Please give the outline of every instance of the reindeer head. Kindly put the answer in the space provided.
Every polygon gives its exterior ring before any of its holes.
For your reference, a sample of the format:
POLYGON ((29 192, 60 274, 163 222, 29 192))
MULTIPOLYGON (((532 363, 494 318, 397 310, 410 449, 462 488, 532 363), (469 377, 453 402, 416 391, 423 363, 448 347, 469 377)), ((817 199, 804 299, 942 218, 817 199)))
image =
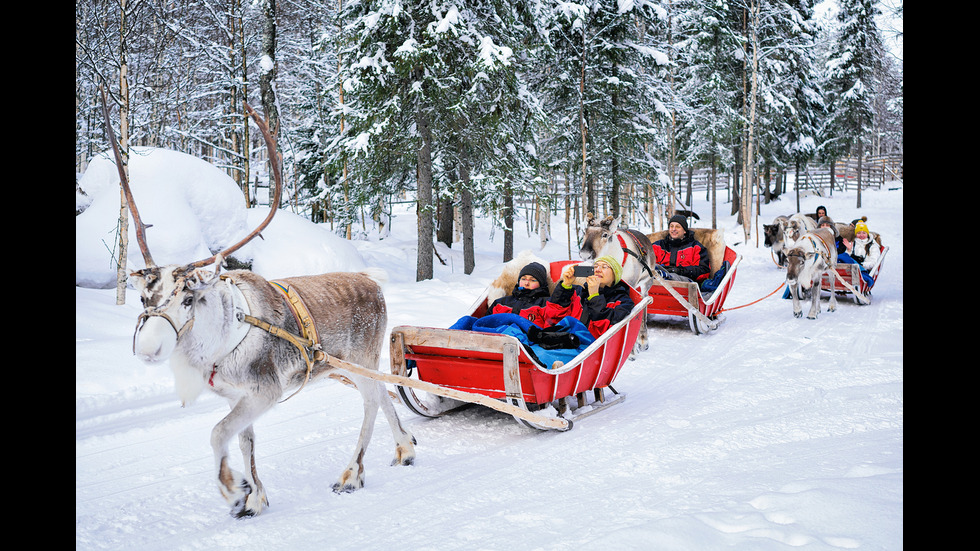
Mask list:
POLYGON ((809 289, 813 282, 813 273, 818 256, 818 252, 815 249, 811 240, 807 239, 802 239, 786 253, 787 265, 787 272, 786 276, 787 284, 792 285, 798 284, 805 289, 809 289))
POLYGON ((605 250, 610 247, 615 247, 614 253, 618 254, 620 250, 619 244, 615 242, 615 235, 619 226, 620 218, 609 215, 600 222, 595 219, 593 213, 588 213, 586 226, 582 238, 579 254, 583 260, 592 260, 606 254, 605 250))
POLYGON ((778 242, 781 236, 780 227, 778 224, 768 224, 770 225, 763 224, 764 232, 764 245, 768 247, 772 247, 776 242, 778 242))
POLYGON ((157 363, 169 358, 181 336, 193 326, 195 304, 203 296, 201 292, 210 286, 217 279, 212 272, 188 267, 167 266, 163 267, 150 267, 130 274, 135 288, 139 291, 144 311, 140 314, 134 338, 134 353, 145 363, 157 363))
POLYGON ((144 311, 139 317, 134 340, 134 353, 142 360, 150 363, 166 360, 174 350, 180 337, 193 327, 195 304, 203 300, 207 290, 218 280, 216 276, 221 267, 223 260, 246 244, 268 226, 277 211, 282 192, 281 160, 278 156, 276 142, 269 132, 267 125, 246 101, 244 105, 246 112, 253 118, 263 134, 270 156, 276 160, 271 163, 275 182, 275 190, 269 214, 261 224, 242 240, 221 252, 208 258, 182 266, 173 265, 161 267, 156 266, 151 257, 145 238, 145 230, 148 226, 142 223, 126 177, 110 122, 103 92, 103 109, 106 120, 106 125, 120 171, 121 185, 134 220, 139 245, 147 267, 131 274, 131 281, 140 293, 144 311), (217 267, 213 273, 201 268, 215 263, 217 267))

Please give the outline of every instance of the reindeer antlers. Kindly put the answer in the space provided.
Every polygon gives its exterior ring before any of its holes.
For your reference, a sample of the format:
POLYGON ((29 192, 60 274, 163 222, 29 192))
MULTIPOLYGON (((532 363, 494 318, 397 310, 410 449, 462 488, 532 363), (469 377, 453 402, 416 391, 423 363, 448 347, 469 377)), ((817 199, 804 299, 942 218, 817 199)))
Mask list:
POLYGON ((273 198, 270 204, 270 213, 261 224, 241 241, 212 257, 189 264, 184 268, 188 269, 206 266, 218 260, 219 268, 223 260, 246 244, 268 226, 278 209, 282 193, 281 160, 278 153, 276 142, 270 133, 266 122, 260 118, 258 114, 248 103, 244 102, 246 111, 254 120, 261 130, 269 152, 270 159, 274 159, 272 163, 273 174, 276 185, 273 198))
MULTIPOLYGON (((221 252, 206 259, 194 262, 185 266, 185 270, 206 266, 217 261, 219 268, 224 259, 242 247, 268 226, 278 209, 282 193, 281 159, 278 154, 276 142, 269 132, 267 124, 247 102, 243 102, 246 111, 254 120, 259 127, 266 143, 272 163, 273 174, 276 185, 269 214, 260 225, 241 241, 221 252)), ((126 199, 136 225, 137 239, 144 258, 145 263, 148 268, 156 266, 150 254, 146 241, 145 229, 152 226, 142 223, 124 170, 121 156, 110 121, 104 88, 100 87, 103 103, 103 110, 106 122, 106 130, 115 155, 121 182, 126 199)))
POLYGON ((120 182, 122 187, 130 210, 132 214, 137 234, 137 239, 147 268, 156 266, 150 254, 146 241, 145 229, 150 226, 143 224, 137 210, 123 165, 121 155, 110 120, 109 115, 104 87, 100 86, 100 90, 102 97, 102 101, 108 139, 113 149, 120 178, 120 182))
POLYGON ((586 214, 587 226, 598 226, 602 227, 607 228, 611 227, 612 223, 615 219, 612 215, 608 215, 601 221, 595 218, 593 213, 590 212, 586 214))

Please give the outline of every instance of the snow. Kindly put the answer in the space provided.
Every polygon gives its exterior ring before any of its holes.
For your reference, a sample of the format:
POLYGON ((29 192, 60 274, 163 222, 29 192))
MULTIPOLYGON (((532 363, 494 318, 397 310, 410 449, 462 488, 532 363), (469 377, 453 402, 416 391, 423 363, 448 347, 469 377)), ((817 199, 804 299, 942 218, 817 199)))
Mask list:
MULTIPOLYGON (((227 411, 227 404, 210 393, 181 409, 168 365, 143 365, 132 354, 132 333, 140 310, 138 296, 130 289, 126 305, 115 306, 114 290, 76 286, 76 549, 165 550, 236 549, 340 550, 397 548, 432 550, 550 550, 578 548, 678 550, 903 549, 903 193, 900 182, 889 182, 881 191, 864 191, 860 210, 853 192, 801 199, 804 213, 824 204, 838 222, 864 215, 890 248, 870 306, 843 299, 834 313, 823 310, 817 320, 797 319, 777 290, 785 276, 758 239, 745 244, 727 204, 718 206, 727 243, 744 256, 719 330, 696 336, 684 321, 660 318, 650 325, 651 348, 626 365, 614 384, 626 401, 580 421, 568 432, 542 432, 520 427, 512 417, 476 405, 437 419, 419 418, 398 403, 396 410, 418 440, 416 465, 392 468, 393 440, 381 414, 365 459, 365 488, 351 494, 335 494, 329 489, 351 457, 361 419, 359 393, 334 381, 315 382, 256 422, 258 469, 272 506, 255 519, 234 520, 216 488, 209 432, 227 411)), ((500 231, 477 219, 475 274, 463 275, 462 246, 436 246, 446 265, 436 263, 434 279, 415 283, 415 208, 401 205, 386 239, 345 240, 282 209, 253 251, 257 271, 268 278, 326 269, 355 270, 368 265, 387 269, 388 324, 445 327, 464 314, 502 268, 500 231)), ((213 192, 205 210, 187 198, 191 188, 223 187, 219 178, 193 183, 172 176, 191 172, 172 162, 155 184, 167 189, 141 205, 152 244, 186 261, 198 259, 220 219, 232 218, 239 229, 238 209, 213 192), (162 213, 172 213, 202 235, 188 243, 173 243, 162 213)), ((562 213, 552 218, 551 241, 541 250, 536 235, 528 236, 519 220, 515 247, 553 261, 569 257, 562 213)), ((110 218, 118 214, 118 193, 103 189, 86 212, 110 218)), ((797 210, 791 192, 763 208, 757 224, 797 210)), ((76 240, 76 264, 87 263, 104 248, 95 234, 76 240)), ((700 195, 693 203, 703 226, 710 226, 710 207, 700 195)), ((247 211, 242 236, 268 212, 247 211)))

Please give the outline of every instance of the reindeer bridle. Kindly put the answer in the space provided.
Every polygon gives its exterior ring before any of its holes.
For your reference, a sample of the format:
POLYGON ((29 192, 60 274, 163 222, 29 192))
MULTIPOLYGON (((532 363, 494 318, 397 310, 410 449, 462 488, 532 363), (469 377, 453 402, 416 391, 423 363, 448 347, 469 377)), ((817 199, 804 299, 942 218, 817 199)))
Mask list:
POLYGON ((148 307, 138 316, 136 328, 134 332, 133 342, 134 352, 135 352, 136 337, 147 320, 153 317, 160 317, 167 321, 173 329, 178 341, 193 326, 194 318, 192 317, 179 328, 167 311, 170 307, 173 300, 179 296, 186 288, 186 279, 183 275, 176 278, 174 288, 169 297, 160 304, 152 307, 148 307))

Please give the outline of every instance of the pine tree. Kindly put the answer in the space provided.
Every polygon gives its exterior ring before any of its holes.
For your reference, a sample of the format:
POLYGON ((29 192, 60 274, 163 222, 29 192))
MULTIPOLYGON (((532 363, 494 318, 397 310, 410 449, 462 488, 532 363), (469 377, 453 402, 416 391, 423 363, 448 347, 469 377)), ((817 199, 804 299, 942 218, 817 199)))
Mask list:
POLYGON ((664 129, 668 118, 669 86, 663 69, 668 58, 651 39, 655 30, 665 28, 665 12, 652 3, 593 0, 583 4, 561 4, 554 7, 544 22, 554 62, 547 74, 539 75, 544 84, 551 127, 558 130, 549 138, 551 165, 565 165, 581 174, 588 210, 595 213, 599 207, 600 182, 604 182, 610 215, 621 215, 621 192, 628 183, 644 183, 656 180, 664 168, 652 151, 661 152, 667 148, 664 129))
POLYGON ((837 20, 841 23, 840 32, 827 63, 828 76, 826 88, 829 101, 830 116, 825 128, 823 148, 826 157, 833 159, 849 154, 856 154, 859 160, 857 208, 861 208, 861 194, 860 165, 865 149, 870 142, 874 119, 873 99, 877 88, 877 77, 880 73, 883 44, 875 19, 879 12, 873 0, 841 0, 837 20))
MULTIPOLYGON (((729 167, 734 162, 732 146, 737 140, 742 127, 742 115, 740 111, 743 47, 737 14, 726 0, 714 0, 710 2, 691 1, 680 4, 677 28, 679 37, 677 83, 678 95, 683 99, 679 104, 677 142, 679 162, 690 166, 729 167)), ((717 223, 713 214, 712 227, 717 223)), ((715 193, 711 204, 716 204, 715 193)))

